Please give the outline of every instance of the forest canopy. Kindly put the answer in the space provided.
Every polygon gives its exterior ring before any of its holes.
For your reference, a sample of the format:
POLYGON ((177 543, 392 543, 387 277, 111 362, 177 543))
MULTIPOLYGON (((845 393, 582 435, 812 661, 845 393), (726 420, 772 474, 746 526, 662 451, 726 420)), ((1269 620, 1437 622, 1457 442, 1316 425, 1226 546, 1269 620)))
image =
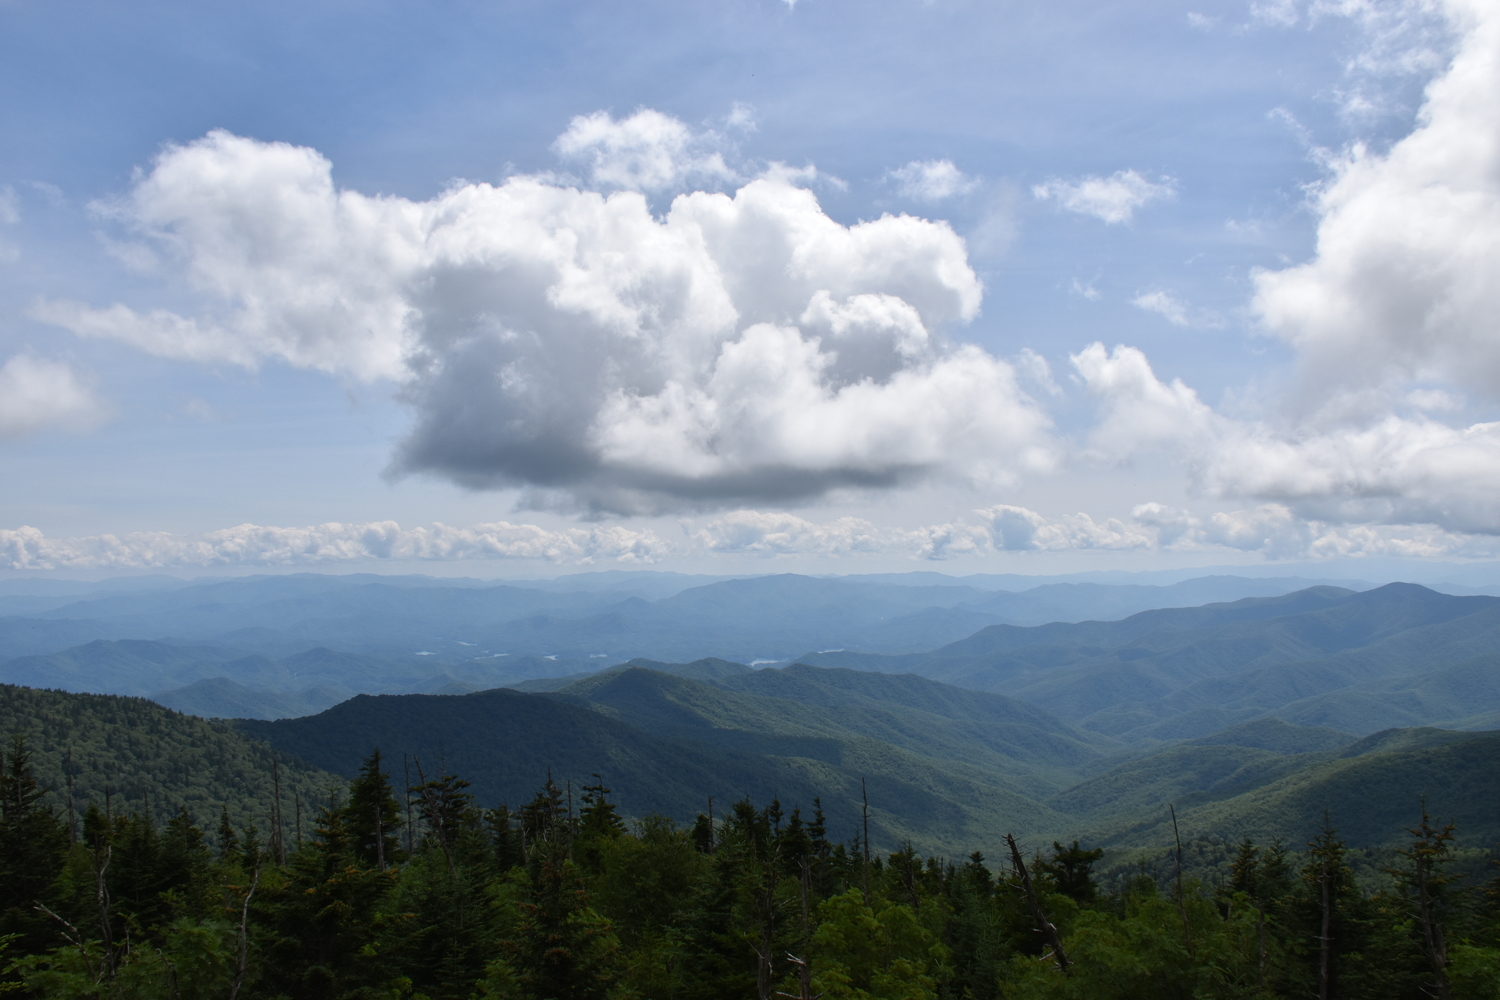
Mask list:
POLYGON ((546 776, 527 801, 482 807, 463 777, 423 761, 411 786, 394 779, 390 759, 372 747, 355 778, 286 834, 233 823, 223 808, 217 828, 203 829, 184 808, 162 824, 144 809, 113 811, 91 801, 78 817, 45 806, 26 739, 17 734, 5 749, 0 827, 0 934, 5 946, 5 990, 32 997, 427 998, 503 997, 530 1000, 817 997, 897 1000, 1071 997, 1493 997, 1500 972, 1500 884, 1475 867, 1476 854, 1455 849, 1453 830, 1413 802, 1411 828, 1373 881, 1361 877, 1331 820, 1309 844, 1239 842, 1213 882, 1183 876, 1180 845, 1170 845, 1166 872, 1145 866, 1100 879, 1104 851, 1074 841, 1023 846, 1008 837, 1008 856, 925 857, 909 847, 877 854, 861 829, 845 840, 831 834, 819 801, 788 809, 780 801, 709 804, 690 826, 657 815, 626 822, 601 776, 578 788, 546 776))

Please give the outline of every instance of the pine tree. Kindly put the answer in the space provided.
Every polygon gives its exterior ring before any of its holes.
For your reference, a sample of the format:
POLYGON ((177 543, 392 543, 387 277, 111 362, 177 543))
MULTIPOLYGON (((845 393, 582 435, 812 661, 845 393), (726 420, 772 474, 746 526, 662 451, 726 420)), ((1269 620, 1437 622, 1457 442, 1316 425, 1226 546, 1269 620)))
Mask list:
POLYGON ((1393 879, 1409 907, 1420 947, 1431 969, 1430 995, 1445 1000, 1452 996, 1448 975, 1448 951, 1444 923, 1451 907, 1450 887, 1455 879, 1445 869, 1451 861, 1450 845, 1454 838, 1454 824, 1449 824, 1440 830, 1433 825, 1424 799, 1421 806, 1420 825, 1407 831, 1414 838, 1411 846, 1398 852, 1408 863, 1402 866, 1384 869, 1393 879))
POLYGON ((221 810, 221 820, 218 833, 219 857, 221 861, 237 861, 240 856, 240 843, 239 838, 229 818, 227 806, 223 806, 221 810))
POLYGON ((1104 853, 1103 849, 1087 850, 1081 849, 1079 841, 1075 839, 1069 847, 1064 847, 1060 842, 1054 841, 1052 855, 1048 858, 1040 859, 1037 865, 1039 873, 1051 881, 1055 891, 1072 899, 1082 905, 1092 904, 1097 896, 1097 886, 1092 875, 1092 866, 1102 858, 1104 853))
MULTIPOLYGON (((384 872, 356 865, 341 808, 321 808, 313 837, 291 855, 283 878, 265 879, 255 905, 263 930, 264 964, 263 984, 268 994, 320 1000, 373 994, 360 992, 386 980, 384 964, 373 960, 373 944, 380 929, 379 906, 399 877, 396 869, 384 872)), ((247 852, 252 837, 246 832, 247 852)))
POLYGON ((524 996, 536 1000, 605 1000, 618 977, 619 946, 609 922, 592 910, 581 877, 560 843, 544 842, 539 849, 530 901, 521 906, 521 921, 515 935, 503 944, 508 963, 524 996))
POLYGON ((1308 846, 1307 860, 1301 871, 1301 877, 1317 922, 1316 995, 1319 1000, 1329 1000, 1333 995, 1338 971, 1335 964, 1337 953, 1346 949, 1347 942, 1341 942, 1340 937, 1346 923, 1345 904, 1354 891, 1352 875, 1345 860, 1347 848, 1326 814, 1323 826, 1308 846))
POLYGON ((365 867, 382 869, 403 859, 398 832, 401 822, 401 808, 394 796, 389 774, 383 769, 381 750, 377 746, 363 761, 359 774, 350 785, 348 803, 343 809, 343 825, 349 838, 354 859, 365 867))
POLYGON ((68 843, 67 830, 51 810, 40 803, 45 793, 35 778, 31 751, 23 734, 13 736, 8 753, 0 753, 0 936, 18 934, 17 949, 40 950, 57 935, 52 919, 36 911, 36 903, 55 904, 54 882, 62 870, 68 843))
POLYGON ((544 786, 521 811, 521 824, 526 843, 529 847, 545 840, 569 839, 571 835, 563 793, 552 777, 549 770, 544 786))
POLYGON ((524 866, 526 860, 522 845, 521 831, 516 828, 513 815, 506 804, 502 802, 494 809, 486 811, 484 819, 489 835, 496 871, 502 874, 518 866, 524 866))
POLYGON ((420 801, 419 814, 443 853, 450 872, 456 868, 455 852, 466 815, 470 809, 473 796, 465 790, 470 783, 442 769, 436 778, 427 781, 418 762, 419 775, 423 782, 414 789, 420 801))
POLYGON ((626 828, 619 816, 616 807, 608 798, 612 790, 604 786, 601 776, 594 772, 595 784, 583 786, 583 807, 579 819, 578 839, 618 837, 626 828))

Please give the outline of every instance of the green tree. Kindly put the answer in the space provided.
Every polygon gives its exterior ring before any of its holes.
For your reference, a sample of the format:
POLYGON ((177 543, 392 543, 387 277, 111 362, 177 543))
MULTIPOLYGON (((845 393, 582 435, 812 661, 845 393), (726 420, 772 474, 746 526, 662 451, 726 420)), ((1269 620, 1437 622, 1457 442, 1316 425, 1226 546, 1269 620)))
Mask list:
POLYGON ((398 877, 398 871, 362 867, 356 859, 340 809, 322 808, 313 837, 291 855, 285 872, 265 865, 254 909, 261 927, 262 983, 271 995, 283 994, 303 1000, 337 1000, 359 989, 372 989, 388 980, 388 969, 373 949, 384 924, 379 907, 398 877))
POLYGON ((813 937, 812 962, 814 990, 834 1000, 936 1000, 938 981, 945 975, 949 949, 924 926, 910 906, 876 898, 867 903, 861 890, 853 889, 824 901, 818 908, 818 927, 813 937))
POLYGON ((1384 869, 1395 881, 1399 893, 1406 901, 1419 946, 1431 969, 1430 994, 1440 1000, 1449 1000, 1452 994, 1447 968, 1449 963, 1448 944, 1444 926, 1452 910, 1451 887, 1454 880, 1446 868, 1452 861, 1450 846, 1454 838, 1454 824, 1449 824, 1441 829, 1434 827, 1424 799, 1418 826, 1407 831, 1413 838, 1411 845, 1398 853, 1407 860, 1405 865, 1384 869))
POLYGON ((1098 887, 1092 876, 1092 866, 1102 858, 1104 853, 1102 849, 1087 850, 1081 849, 1078 839, 1065 848, 1060 842, 1054 841, 1051 857, 1040 859, 1037 865, 1038 873, 1051 883, 1053 890, 1072 899, 1081 905, 1090 905, 1096 900, 1098 887))
POLYGON ((343 810, 343 822, 355 860, 364 867, 384 870, 388 865, 399 863, 404 857, 400 849, 401 808, 394 796, 389 774, 383 767, 383 757, 378 746, 364 760, 358 775, 350 784, 348 801, 343 810))
POLYGON ((580 813, 574 845, 574 855, 586 873, 595 874, 601 870, 602 850, 606 844, 619 838, 625 832, 625 826, 609 796, 611 789, 605 787, 600 775, 595 773, 595 784, 583 786, 583 807, 580 813))
POLYGON ((1225 921, 1214 904, 1189 891, 1182 900, 1191 932, 1192 948, 1188 946, 1177 902, 1156 894, 1132 894, 1125 902, 1123 915, 1094 909, 1078 912, 1063 942, 1071 961, 1068 974, 1060 973, 1052 963, 1017 954, 1011 961, 1002 993, 1009 1000, 1197 1000, 1204 997, 1219 1000, 1272 998, 1258 986, 1256 923, 1252 911, 1243 909, 1225 921))
POLYGON ((486 995, 516 997, 528 1000, 605 1000, 619 974, 619 944, 608 921, 589 906, 589 897, 576 866, 567 858, 561 844, 545 843, 537 853, 529 900, 520 906, 520 920, 513 937, 502 942, 502 958, 490 966, 485 987, 486 995))
POLYGON ((45 791, 37 781, 26 736, 17 733, 11 740, 8 753, 0 753, 0 937, 15 935, 13 950, 23 953, 37 953, 58 940, 59 924, 36 909, 38 902, 56 908, 55 882, 62 871, 68 843, 68 832, 51 809, 41 804, 45 791))

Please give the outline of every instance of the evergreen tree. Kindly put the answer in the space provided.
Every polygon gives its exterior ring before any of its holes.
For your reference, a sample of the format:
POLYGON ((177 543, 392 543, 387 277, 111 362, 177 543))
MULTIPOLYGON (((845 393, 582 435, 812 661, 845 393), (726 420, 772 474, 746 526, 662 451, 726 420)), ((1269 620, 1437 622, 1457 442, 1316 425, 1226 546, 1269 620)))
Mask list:
POLYGON ((412 790, 418 794, 420 816, 425 823, 430 837, 434 839, 442 852, 451 872, 457 864, 455 854, 466 814, 470 811, 473 796, 464 790, 471 783, 447 772, 445 766, 434 779, 426 780, 412 790))
POLYGON ((583 805, 579 819, 579 838, 615 838, 625 831, 625 825, 619 816, 616 807, 608 798, 612 790, 604 786, 600 775, 594 772, 595 784, 583 786, 583 805))
POLYGON ((1312 928, 1313 960, 1312 993, 1320 1000, 1326 1000, 1335 995, 1339 953, 1352 950, 1354 943, 1350 934, 1349 905, 1357 896, 1352 873, 1346 862, 1347 847, 1326 815, 1323 826, 1308 846, 1306 861, 1300 873, 1305 894, 1303 911, 1309 918, 1303 924, 1312 928))
POLYGON ((495 870, 502 874, 515 867, 524 866, 526 859, 522 844, 522 834, 515 824, 515 817, 503 801, 494 809, 486 811, 484 818, 493 852, 495 870))
POLYGON ((1440 830, 1433 825, 1424 799, 1419 825, 1407 831, 1413 838, 1411 845, 1399 852, 1407 864, 1385 870, 1394 880, 1407 905, 1419 946, 1430 967, 1431 979, 1428 988, 1431 996, 1446 1000, 1452 995, 1447 969, 1449 962, 1445 924, 1452 911, 1451 887, 1454 879, 1446 870, 1451 861, 1450 845, 1454 838, 1454 824, 1449 824, 1440 830))
POLYGON ((219 859, 226 862, 237 861, 240 856, 240 843, 239 838, 230 820, 226 804, 221 809, 221 819, 218 833, 219 859))
POLYGON ((31 750, 24 735, 13 736, 7 753, 0 753, 0 941, 7 935, 18 935, 12 947, 19 950, 40 951, 55 940, 59 928, 53 919, 35 909, 38 903, 56 906, 55 880, 61 874, 68 845, 67 830, 51 809, 42 805, 44 791, 35 778, 31 750))
POLYGON ((386 871, 358 866, 340 808, 321 808, 313 836, 289 857, 286 872, 267 871, 255 900, 255 911, 262 929, 263 984, 269 996, 282 994, 304 1000, 339 1000, 365 990, 373 991, 390 978, 385 962, 373 960, 374 944, 383 926, 379 906, 399 877, 396 869, 386 871))
POLYGON ((571 830, 566 803, 562 790, 555 782, 549 770, 544 786, 521 811, 521 825, 528 850, 539 842, 571 838, 571 830))
POLYGON ((577 868, 567 859, 562 844, 546 841, 539 850, 529 901, 521 905, 521 920, 514 937, 502 943, 507 972, 513 975, 518 994, 528 1000, 605 1000, 619 975, 619 944, 608 921, 593 910, 577 868))
POLYGON ((354 860, 364 867, 383 869, 402 860, 399 832, 402 810, 394 796, 389 774, 383 768, 381 750, 377 746, 363 761, 359 774, 350 785, 348 802, 343 809, 343 825, 349 839, 354 860))
POLYGON ((619 817, 615 805, 607 799, 611 790, 603 785, 602 779, 596 772, 594 785, 583 786, 583 807, 579 815, 575 848, 575 857, 585 872, 592 874, 600 870, 603 849, 607 843, 619 838, 624 832, 626 826, 619 817))
POLYGON ((1066 896, 1083 905, 1091 904, 1097 897, 1097 886, 1092 875, 1093 865, 1101 859, 1104 853, 1102 849, 1082 850, 1077 839, 1069 847, 1065 847, 1059 842, 1054 841, 1052 856, 1038 861, 1038 872, 1050 882, 1054 891, 1066 896))

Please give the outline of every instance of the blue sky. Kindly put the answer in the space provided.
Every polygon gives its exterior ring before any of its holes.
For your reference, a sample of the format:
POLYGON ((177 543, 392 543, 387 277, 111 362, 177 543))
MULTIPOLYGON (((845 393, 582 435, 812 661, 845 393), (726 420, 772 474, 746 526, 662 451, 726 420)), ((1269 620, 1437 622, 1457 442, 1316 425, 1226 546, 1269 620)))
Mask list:
POLYGON ((9 572, 397 568, 501 575, 620 565, 707 570, 1034 572, 1344 558, 1493 559, 1500 525, 1496 271, 1500 261, 1500 11, 1495 3, 850 3, 816 0, 681 4, 48 4, 0 1, 0 546, 9 572))

